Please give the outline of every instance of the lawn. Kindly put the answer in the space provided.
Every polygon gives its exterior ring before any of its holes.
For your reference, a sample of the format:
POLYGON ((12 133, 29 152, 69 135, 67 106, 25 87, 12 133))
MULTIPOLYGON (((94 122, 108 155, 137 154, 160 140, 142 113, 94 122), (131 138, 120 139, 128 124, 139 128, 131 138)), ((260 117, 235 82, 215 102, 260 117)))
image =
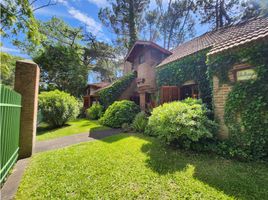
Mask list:
POLYGON ((108 127, 105 127, 99 124, 99 122, 95 120, 81 119, 76 119, 78 120, 74 120, 67 123, 64 127, 55 129, 51 129, 47 124, 43 123, 37 128, 37 141, 41 141, 46 140, 53 139, 65 136, 76 134, 80 133, 89 132, 89 130, 98 129, 108 129, 108 127))
POLYGON ((260 163, 244 163, 228 160, 211 155, 189 153, 177 150, 168 149, 162 146, 157 139, 143 136, 138 134, 136 135, 121 134, 116 136, 108 137, 101 141, 88 142, 57 150, 41 153, 34 155, 28 168, 25 173, 16 196, 17 199, 122 199, 239 199, 265 199, 268 195, 268 166, 260 163))

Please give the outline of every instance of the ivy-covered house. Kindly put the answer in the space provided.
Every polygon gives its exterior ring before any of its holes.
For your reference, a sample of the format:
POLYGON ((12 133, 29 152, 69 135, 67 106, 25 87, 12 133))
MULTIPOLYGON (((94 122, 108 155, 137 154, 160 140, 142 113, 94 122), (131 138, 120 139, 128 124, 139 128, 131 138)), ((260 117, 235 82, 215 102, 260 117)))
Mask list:
MULTIPOLYGON (((188 97, 196 98, 200 98, 209 106, 213 109, 215 118, 219 121, 220 127, 219 133, 222 138, 228 137, 228 132, 242 132, 249 128, 253 133, 254 127, 246 123, 253 120, 257 126, 267 127, 268 121, 257 122, 261 116, 268 116, 268 103, 268 18, 258 18, 252 20, 227 27, 206 33, 169 51, 152 42, 144 41, 137 41, 128 53, 125 59, 124 73, 128 75, 117 83, 110 86, 103 91, 99 92, 100 100, 106 106, 118 99, 133 99, 139 104, 142 109, 149 109, 165 102, 184 99, 188 97), (125 90, 128 90, 128 96, 121 95, 125 90)), ((268 134, 266 130, 253 134, 268 134)))

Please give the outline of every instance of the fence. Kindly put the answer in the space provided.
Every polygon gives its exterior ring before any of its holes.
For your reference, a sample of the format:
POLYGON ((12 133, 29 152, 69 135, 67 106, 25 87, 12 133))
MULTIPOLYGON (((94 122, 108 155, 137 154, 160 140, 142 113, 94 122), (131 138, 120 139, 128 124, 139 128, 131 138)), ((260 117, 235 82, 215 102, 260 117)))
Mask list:
POLYGON ((1 150, 0 155, 1 153, 0 162, 1 160, 0 167, 1 165, 0 171, 1 169, 0 183, 2 183, 9 171, 15 163, 18 157, 19 143, 20 120, 21 104, 21 95, 9 88, 1 84, 0 87, 1 96, 0 99, 0 119, 1 133, 0 131, 1 139, 1 150))

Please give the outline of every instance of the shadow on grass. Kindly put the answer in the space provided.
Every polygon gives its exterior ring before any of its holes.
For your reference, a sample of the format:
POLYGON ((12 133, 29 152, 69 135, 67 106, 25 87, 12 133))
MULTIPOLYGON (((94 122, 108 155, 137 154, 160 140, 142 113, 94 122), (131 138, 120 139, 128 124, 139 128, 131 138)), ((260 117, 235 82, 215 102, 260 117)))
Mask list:
POLYGON ((57 128, 49 126, 48 124, 41 124, 38 128, 37 126, 37 130, 36 135, 42 135, 48 132, 49 131, 54 131, 67 127, 72 126, 68 124, 66 124, 61 127, 57 127, 57 128))
MULTIPOLYGON (((264 199, 268 197, 268 168, 267 164, 259 163, 242 163, 237 161, 224 159, 214 155, 182 151, 183 150, 176 150, 166 146, 159 142, 159 139, 148 137, 149 143, 142 146, 141 151, 149 156, 146 162, 146 166, 161 175, 170 174, 187 169, 191 165, 194 170, 193 177, 200 181, 201 181, 216 189, 234 197, 244 199, 264 199)), ((136 137, 141 137, 146 140, 146 137, 137 135, 136 137)))
MULTIPOLYGON (((92 129, 91 129, 89 133, 89 137, 96 139, 102 139, 102 141, 109 143, 115 142, 119 140, 123 139, 121 133, 122 133, 122 130, 120 129, 113 129, 106 127, 97 127, 92 129), (117 137, 115 135, 117 135, 120 134, 121 136, 117 137), (115 136, 115 137, 111 137, 109 136, 115 136)), ((127 138, 130 135, 126 135, 127 138)))

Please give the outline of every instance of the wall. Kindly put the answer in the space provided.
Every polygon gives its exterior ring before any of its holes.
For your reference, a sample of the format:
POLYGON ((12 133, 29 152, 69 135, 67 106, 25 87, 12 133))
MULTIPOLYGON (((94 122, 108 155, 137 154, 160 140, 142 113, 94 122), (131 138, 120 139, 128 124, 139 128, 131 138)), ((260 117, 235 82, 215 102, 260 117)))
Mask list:
POLYGON ((131 83, 129 87, 124 91, 118 99, 119 100, 129 100, 132 95, 137 91, 137 87, 136 80, 135 78, 131 83))
MULTIPOLYGON (((215 119, 218 120, 219 124, 219 137, 223 139, 227 138, 228 136, 228 129, 224 123, 224 111, 225 103, 229 93, 232 89, 232 86, 229 84, 221 84, 219 83, 219 79, 217 76, 213 76, 213 95, 214 113, 215 119)), ((234 78, 232 74, 232 73, 229 72, 229 77, 232 82, 234 78)))

